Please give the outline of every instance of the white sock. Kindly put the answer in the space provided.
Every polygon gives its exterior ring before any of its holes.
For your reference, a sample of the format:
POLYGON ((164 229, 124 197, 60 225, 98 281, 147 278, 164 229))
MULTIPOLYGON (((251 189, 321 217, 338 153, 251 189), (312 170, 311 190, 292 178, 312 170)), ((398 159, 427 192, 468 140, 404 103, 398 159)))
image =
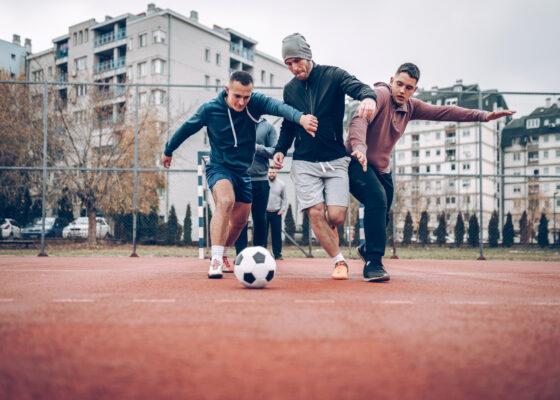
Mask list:
POLYGON ((222 246, 212 245, 211 252, 212 256, 212 260, 217 259, 221 262, 223 257, 224 251, 224 246, 222 246))
POLYGON ((333 258, 334 264, 335 264, 340 261, 345 261, 345 259, 342 254, 343 253, 339 253, 333 258))

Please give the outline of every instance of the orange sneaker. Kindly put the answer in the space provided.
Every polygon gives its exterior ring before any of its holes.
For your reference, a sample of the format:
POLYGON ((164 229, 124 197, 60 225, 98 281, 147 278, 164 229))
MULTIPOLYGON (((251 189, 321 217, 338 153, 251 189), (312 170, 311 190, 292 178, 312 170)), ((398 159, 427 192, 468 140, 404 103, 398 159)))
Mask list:
POLYGON ((223 256, 223 268, 222 266, 223 273, 233 273, 234 271, 230 264, 229 263, 227 256, 223 256))
POLYGON ((344 261, 340 261, 335 264, 335 268, 332 274, 332 279, 339 280, 347 280, 348 278, 348 266, 346 262, 344 261))

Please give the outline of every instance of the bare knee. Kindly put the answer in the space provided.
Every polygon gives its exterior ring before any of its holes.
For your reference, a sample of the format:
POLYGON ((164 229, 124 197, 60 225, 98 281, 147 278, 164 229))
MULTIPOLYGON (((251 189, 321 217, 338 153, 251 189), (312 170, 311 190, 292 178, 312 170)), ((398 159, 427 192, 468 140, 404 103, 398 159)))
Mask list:
POLYGON ((320 221, 325 219, 325 210, 323 205, 319 204, 311 207, 307 209, 307 213, 311 222, 314 223, 320 222, 320 221))
POLYGON ((333 225, 338 226, 343 225, 345 221, 346 213, 335 213, 331 214, 329 213, 328 217, 328 221, 330 225, 333 225))
POLYGON ((226 213, 230 213, 233 209, 235 202, 235 200, 233 196, 229 196, 225 195, 227 196, 221 196, 216 202, 216 209, 226 213))

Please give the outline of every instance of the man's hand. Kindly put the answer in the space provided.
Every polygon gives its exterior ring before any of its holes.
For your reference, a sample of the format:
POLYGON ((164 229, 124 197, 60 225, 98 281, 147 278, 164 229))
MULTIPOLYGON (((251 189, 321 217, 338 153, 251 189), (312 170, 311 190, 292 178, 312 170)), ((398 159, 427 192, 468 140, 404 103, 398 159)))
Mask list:
POLYGON ((162 158, 161 156, 162 165, 165 167, 163 168, 169 169, 171 164, 172 158, 173 157, 169 157, 162 153, 162 158))
POLYGON ((278 213, 276 213, 280 216, 283 215, 283 211, 278 211, 278 213))
POLYGON ((487 121, 490 121, 498 119, 505 116, 510 116, 516 113, 516 111, 510 110, 504 110, 500 111, 496 111, 492 112, 487 115, 487 121))
POLYGON ((368 120, 366 121, 371 121, 375 115, 376 111, 377 104, 376 101, 371 98, 366 98, 360 102, 357 112, 359 117, 368 120))
POLYGON ((363 171, 366 172, 367 170, 367 158, 365 154, 360 151, 357 150, 351 153, 352 158, 353 157, 356 158, 363 168, 363 171))
POLYGON ((313 115, 309 114, 304 114, 300 119, 299 123, 311 136, 315 137, 315 133, 317 130, 318 126, 318 122, 317 118, 313 115))
POLYGON ((284 154, 280 152, 276 152, 273 157, 274 167, 276 169, 282 169, 283 167, 284 154))

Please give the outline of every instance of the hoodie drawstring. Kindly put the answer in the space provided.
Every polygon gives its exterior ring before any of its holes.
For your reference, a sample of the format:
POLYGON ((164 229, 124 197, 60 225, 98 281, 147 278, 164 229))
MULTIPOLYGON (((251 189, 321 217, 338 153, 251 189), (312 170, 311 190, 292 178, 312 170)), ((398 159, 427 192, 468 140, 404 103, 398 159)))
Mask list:
MULTIPOLYGON (((319 164, 321 167, 323 173, 327 172, 326 171, 326 169, 324 165, 323 166, 323 162, 319 162, 319 164)), ((329 162, 325 162, 326 165, 333 171, 335 171, 335 168, 333 167, 332 166, 329 162)))
MULTIPOLYGON (((234 140, 234 147, 238 147, 237 144, 237 137, 234 125, 232 119, 230 108, 228 107, 227 112, 228 110, 228 115, 233 134, 234 140)), ((258 123, 262 120, 256 120, 250 113, 247 107, 245 107, 246 112, 253 122, 258 123)))

